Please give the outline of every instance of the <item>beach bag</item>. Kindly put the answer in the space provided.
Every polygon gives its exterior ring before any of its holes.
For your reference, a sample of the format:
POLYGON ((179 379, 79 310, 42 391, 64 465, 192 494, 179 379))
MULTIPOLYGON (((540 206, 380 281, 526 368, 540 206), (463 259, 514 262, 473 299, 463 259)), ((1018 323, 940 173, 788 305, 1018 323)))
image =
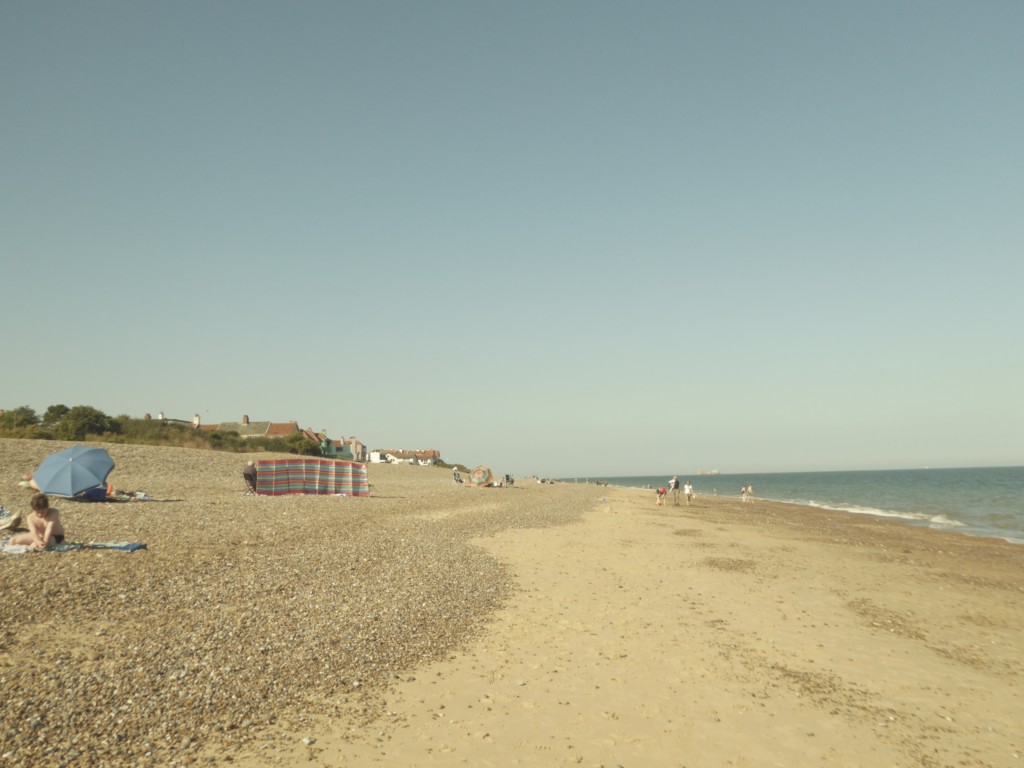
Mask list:
POLYGON ((19 512, 12 512, 7 516, 0 519, 0 535, 7 535, 13 533, 17 528, 21 526, 22 520, 22 514, 19 512))

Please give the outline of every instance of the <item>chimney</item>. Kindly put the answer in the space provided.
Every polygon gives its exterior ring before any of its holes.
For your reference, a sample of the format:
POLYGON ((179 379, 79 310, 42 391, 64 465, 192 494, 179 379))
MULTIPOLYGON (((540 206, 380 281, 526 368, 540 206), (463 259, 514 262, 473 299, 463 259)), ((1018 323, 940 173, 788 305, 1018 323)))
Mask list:
POLYGON ((249 425, 249 416, 247 415, 243 415, 242 420, 242 424, 245 425, 249 425))
POLYGON ((193 423, 193 427, 197 429, 200 425, 200 415, 198 414, 194 414, 193 423))

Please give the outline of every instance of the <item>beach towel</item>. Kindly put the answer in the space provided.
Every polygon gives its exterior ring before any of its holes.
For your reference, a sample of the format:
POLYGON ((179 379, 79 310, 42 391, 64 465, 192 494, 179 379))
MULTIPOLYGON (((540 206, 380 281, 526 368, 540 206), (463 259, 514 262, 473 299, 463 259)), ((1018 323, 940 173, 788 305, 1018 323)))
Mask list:
POLYGON ((101 499, 96 500, 112 503, 142 501, 152 501, 156 500, 143 491, 132 491, 114 490, 113 493, 109 492, 101 499))
POLYGON ((65 542, 41 551, 67 552, 83 549, 100 550, 115 550, 119 551, 132 552, 143 549, 147 549, 147 545, 142 543, 120 542, 92 542, 88 543, 70 542, 65 542))
POLYGON ((42 553, 47 552, 67 552, 86 549, 99 549, 131 552, 143 549, 147 549, 147 545, 142 543, 122 542, 92 542, 86 543, 66 541, 43 550, 36 550, 26 545, 8 545, 9 537, 0 540, 0 551, 9 554, 42 553))
POLYGON ((256 494, 261 495, 316 494, 355 496, 370 496, 366 465, 354 462, 304 457, 285 459, 261 460, 257 462, 256 494))

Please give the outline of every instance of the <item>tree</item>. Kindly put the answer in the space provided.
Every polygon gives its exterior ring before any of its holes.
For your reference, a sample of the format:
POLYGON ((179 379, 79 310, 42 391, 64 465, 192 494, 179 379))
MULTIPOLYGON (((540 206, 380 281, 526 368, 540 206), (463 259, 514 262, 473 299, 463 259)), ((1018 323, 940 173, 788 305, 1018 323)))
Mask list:
POLYGON ((116 421, 97 409, 87 406, 75 406, 68 411, 54 428, 54 433, 57 438, 67 440, 83 440, 88 434, 101 435, 108 432, 118 432, 118 425, 116 421))
POLYGON ((14 428, 34 426, 38 424, 39 420, 35 411, 31 408, 27 406, 21 406, 0 415, 0 427, 5 428, 14 428))
POLYGON ((66 405, 60 404, 48 406, 42 418, 42 422, 43 426, 51 428, 57 425, 60 421, 70 410, 66 405))
POLYGON ((318 456, 322 455, 319 443, 311 440, 303 434, 298 433, 289 435, 283 439, 290 453, 301 455, 318 456))

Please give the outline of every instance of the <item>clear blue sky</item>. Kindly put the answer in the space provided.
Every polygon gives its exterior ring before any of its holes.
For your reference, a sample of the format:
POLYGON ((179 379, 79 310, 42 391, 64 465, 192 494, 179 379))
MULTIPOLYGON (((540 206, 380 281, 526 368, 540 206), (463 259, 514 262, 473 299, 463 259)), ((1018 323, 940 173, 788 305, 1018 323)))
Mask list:
POLYGON ((0 2, 0 341, 10 364, 0 381, 0 407, 91 404, 111 415, 154 413, 203 421, 288 420, 384 448, 438 448, 446 459, 521 474, 601 476, 718 469, 733 472, 1024 464, 1024 45, 1023 2, 219 2, 0 2))

